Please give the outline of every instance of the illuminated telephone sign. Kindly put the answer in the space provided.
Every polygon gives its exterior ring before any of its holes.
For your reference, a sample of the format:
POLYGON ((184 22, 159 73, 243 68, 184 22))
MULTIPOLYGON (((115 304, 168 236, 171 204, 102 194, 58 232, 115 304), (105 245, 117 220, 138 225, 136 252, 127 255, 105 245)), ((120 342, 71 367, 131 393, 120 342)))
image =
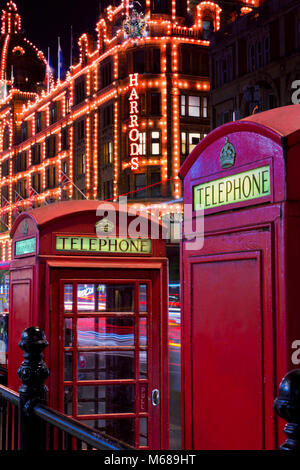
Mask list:
POLYGON ((129 136, 130 158, 131 156, 130 164, 131 170, 137 170, 139 167, 139 136, 138 114, 139 116, 138 104, 139 96, 137 91, 138 87, 138 73, 129 75, 129 87, 130 91, 129 102, 129 117, 130 121, 129 126, 129 136))

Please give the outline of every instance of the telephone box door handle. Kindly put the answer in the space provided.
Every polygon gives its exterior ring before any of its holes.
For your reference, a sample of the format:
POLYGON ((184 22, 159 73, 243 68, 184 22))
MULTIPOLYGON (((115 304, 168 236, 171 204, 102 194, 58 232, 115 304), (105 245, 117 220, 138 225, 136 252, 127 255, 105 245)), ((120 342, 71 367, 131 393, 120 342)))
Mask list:
POLYGON ((158 406, 160 403, 160 391, 158 389, 154 389, 152 392, 152 405, 154 406, 158 406))

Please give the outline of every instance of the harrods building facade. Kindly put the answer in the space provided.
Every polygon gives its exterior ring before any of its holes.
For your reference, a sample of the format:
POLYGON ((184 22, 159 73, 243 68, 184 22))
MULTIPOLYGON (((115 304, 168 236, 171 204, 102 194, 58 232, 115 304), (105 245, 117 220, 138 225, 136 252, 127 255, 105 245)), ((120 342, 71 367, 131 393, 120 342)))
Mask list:
POLYGON ((1 259, 6 260, 11 258, 9 230, 20 212, 61 200, 83 198, 115 201, 121 195, 128 195, 130 204, 165 205, 167 212, 182 212, 182 189, 178 171, 185 158, 209 131, 209 61, 208 57, 209 35, 219 29, 224 4, 232 8, 233 3, 247 9, 248 2, 191 2, 187 0, 167 1, 148 0, 137 2, 123 0, 108 7, 97 20, 95 13, 96 30, 94 35, 84 33, 78 40, 78 56, 62 80, 57 80, 49 71, 45 57, 23 34, 17 5, 10 0, 3 11, 0 44, 1 61, 0 66, 1 93, 0 110, 0 174, 2 232, 0 236, 1 259))

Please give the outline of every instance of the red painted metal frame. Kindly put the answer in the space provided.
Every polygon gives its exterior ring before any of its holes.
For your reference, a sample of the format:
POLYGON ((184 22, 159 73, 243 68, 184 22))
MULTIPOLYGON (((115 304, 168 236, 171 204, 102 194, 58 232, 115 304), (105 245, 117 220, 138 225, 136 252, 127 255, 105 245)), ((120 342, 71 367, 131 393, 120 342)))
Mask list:
MULTIPOLYGON (((165 255, 165 240, 152 240, 152 255, 143 255, 127 256, 116 254, 102 255, 98 253, 94 255, 83 253, 62 254, 54 251, 53 234, 62 234, 95 236, 95 225, 99 218, 95 215, 100 201, 70 201, 37 209, 20 215, 14 225, 11 234, 13 241, 38 236, 37 254, 12 260, 10 268, 11 285, 22 282, 30 282, 30 295, 26 301, 28 305, 22 314, 22 329, 36 324, 44 329, 50 345, 45 352, 45 360, 50 368, 50 405, 59 407, 57 392, 61 387, 58 373, 60 369, 59 352, 62 340, 59 334, 59 279, 72 279, 76 281, 93 279, 98 281, 103 278, 127 282, 129 278, 136 284, 145 279, 152 283, 153 314, 154 327, 148 325, 153 343, 159 346, 152 348, 154 366, 152 381, 156 388, 161 389, 161 404, 152 411, 154 441, 152 443, 154 450, 169 448, 168 370, 168 261, 165 255), (23 225, 26 220, 28 227, 27 235, 23 235, 23 225)), ((23 358, 17 345, 19 341, 19 332, 15 324, 15 318, 18 313, 13 310, 10 319, 9 354, 9 387, 18 390, 20 383, 17 377, 17 369, 23 358)), ((148 402, 150 399, 151 386, 148 390, 148 402)), ((9 297, 12 301, 12 289, 9 297)))
MULTIPOLYGON (((211 181, 250 169, 259 167, 266 163, 270 165, 271 175, 271 195, 267 197, 206 210, 204 219, 205 227, 204 247, 200 250, 190 251, 184 250, 185 240, 181 244, 181 280, 183 288, 182 328, 182 401, 183 449, 195 449, 193 437, 193 422, 196 411, 193 405, 198 398, 193 396, 192 373, 192 364, 194 360, 191 342, 192 333, 191 324, 191 291, 194 287, 191 283, 191 270, 194 263, 225 257, 235 257, 254 256, 258 252, 261 259, 261 276, 263 341, 264 395, 264 437, 261 448, 270 449, 277 448, 279 443, 283 441, 283 422, 276 417, 273 411, 273 400, 277 393, 279 382, 287 371, 296 367, 291 360, 292 351, 291 345, 294 340, 300 338, 300 319, 297 313, 300 308, 298 271, 300 262, 300 188, 299 183, 300 163, 299 159, 300 143, 300 107, 294 105, 251 116, 244 120, 226 124, 212 131, 193 151, 183 164, 180 174, 184 181, 184 204, 193 204, 193 187, 203 182, 211 181), (219 157, 225 142, 225 136, 234 145, 236 152, 234 166, 228 169, 221 169, 219 157)), ((229 433, 237 433, 235 421, 228 428, 229 433)), ((215 407, 213 403, 205 403, 205 406, 215 407)), ((206 382, 215 378, 205 377, 206 382)), ((192 216, 195 221, 195 211, 192 216)))

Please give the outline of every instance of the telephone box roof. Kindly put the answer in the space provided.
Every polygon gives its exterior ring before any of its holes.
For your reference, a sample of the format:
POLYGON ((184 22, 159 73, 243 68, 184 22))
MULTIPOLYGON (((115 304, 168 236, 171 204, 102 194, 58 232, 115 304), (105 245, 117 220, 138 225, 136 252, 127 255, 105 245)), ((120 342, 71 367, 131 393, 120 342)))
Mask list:
POLYGON ((263 135, 283 145, 283 139, 285 139, 288 146, 291 146, 300 140, 300 105, 288 105, 290 106, 281 107, 270 110, 249 116, 241 120, 228 123, 221 126, 215 129, 206 136, 194 149, 185 161, 182 166, 179 173, 182 178, 184 178, 194 163, 205 149, 213 142, 222 137, 237 132, 251 132, 263 135))
MULTIPOLYGON (((107 204, 108 208, 112 206, 115 208, 116 212, 125 211, 125 209, 117 203, 111 201, 89 200, 70 200, 66 201, 49 204, 23 213, 18 216, 13 225, 10 234, 12 239, 18 226, 23 219, 29 216, 35 221, 36 225, 40 228, 55 220, 57 220, 72 215, 77 218, 81 214, 88 212, 94 212, 95 214, 100 204, 107 204)), ((159 225, 163 226, 162 221, 156 221, 159 225)))

